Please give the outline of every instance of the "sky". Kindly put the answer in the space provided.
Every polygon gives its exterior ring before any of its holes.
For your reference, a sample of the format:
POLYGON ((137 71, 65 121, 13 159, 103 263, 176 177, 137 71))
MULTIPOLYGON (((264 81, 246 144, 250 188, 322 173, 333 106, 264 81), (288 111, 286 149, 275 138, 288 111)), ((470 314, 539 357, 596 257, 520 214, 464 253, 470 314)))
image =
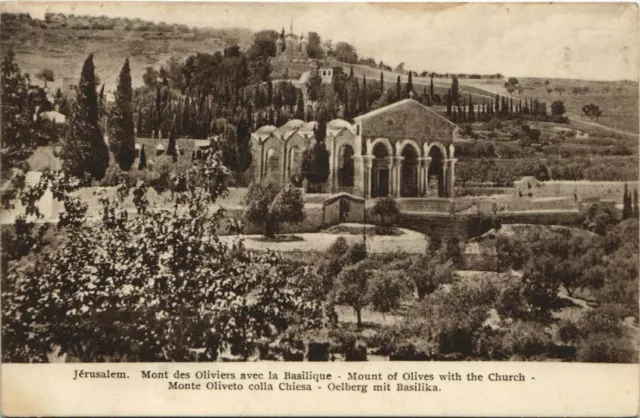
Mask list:
POLYGON ((638 80, 639 58, 638 7, 633 3, 429 3, 260 3, 100 2, 3 2, 3 10, 28 12, 34 17, 43 18, 45 12, 67 13, 136 18, 207 27, 246 27, 253 30, 289 28, 292 21, 294 33, 315 31, 324 39, 349 42, 356 47, 360 56, 372 57, 394 66, 401 62, 405 62, 405 69, 420 71, 480 73, 501 73, 508 76, 554 77, 605 80, 638 80))

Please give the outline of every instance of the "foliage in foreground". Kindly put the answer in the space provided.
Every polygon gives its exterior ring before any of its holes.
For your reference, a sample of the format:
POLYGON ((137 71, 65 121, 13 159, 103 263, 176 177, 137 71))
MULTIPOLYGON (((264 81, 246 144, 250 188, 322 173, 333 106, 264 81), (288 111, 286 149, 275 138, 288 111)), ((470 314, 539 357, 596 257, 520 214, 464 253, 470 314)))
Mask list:
POLYGON ((323 319, 322 302, 310 299, 304 288, 304 273, 292 268, 272 253, 256 253, 246 250, 240 241, 227 246, 218 239, 217 230, 224 215, 223 209, 211 209, 216 197, 226 194, 225 181, 229 171, 212 155, 204 165, 195 167, 185 178, 175 180, 181 185, 174 193, 174 207, 170 212, 149 207, 144 184, 133 189, 137 213, 133 215, 122 209, 118 200, 129 194, 128 186, 122 185, 118 191, 119 199, 102 199, 102 218, 94 221, 85 219, 80 211, 65 227, 68 239, 52 251, 31 255, 33 262, 21 264, 20 268, 9 268, 7 280, 13 284, 13 289, 3 293, 3 360, 15 362, 47 361, 48 355, 57 350, 83 361, 187 361, 197 352, 200 359, 214 360, 221 354, 229 352, 246 359, 256 353, 258 348, 277 344, 282 334, 291 327, 305 329, 319 326, 323 319))

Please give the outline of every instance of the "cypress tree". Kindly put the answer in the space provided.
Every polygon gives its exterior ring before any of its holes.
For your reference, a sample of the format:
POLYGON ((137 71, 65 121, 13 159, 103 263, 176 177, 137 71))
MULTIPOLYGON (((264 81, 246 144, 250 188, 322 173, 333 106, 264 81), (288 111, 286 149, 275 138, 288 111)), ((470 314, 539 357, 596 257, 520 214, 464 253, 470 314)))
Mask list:
POLYGON ((267 84, 267 105, 270 109, 273 105, 273 85, 271 79, 268 79, 267 84))
POLYGON ((136 115, 136 134, 138 137, 143 136, 142 134, 143 130, 142 117, 142 113, 140 109, 138 109, 136 115))
POLYGON ((382 70, 380 73, 380 80, 381 90, 381 94, 384 94, 384 76, 382 70))
POLYGON ((349 79, 353 78, 354 75, 353 66, 350 67, 349 79))
POLYGON ((108 147, 103 138, 99 123, 99 113, 93 59, 92 53, 84 63, 77 91, 76 99, 69 120, 67 138, 63 145, 61 155, 65 171, 80 178, 84 178, 84 173, 88 172, 93 179, 101 179, 104 175, 109 163, 109 156, 108 147))
POLYGON ((176 160, 178 155, 176 147, 176 131, 175 124, 172 123, 172 125, 169 136, 169 140, 167 150, 167 155, 168 155, 172 156, 174 161, 176 160))
POLYGON ((157 138, 160 138, 160 127, 162 124, 161 120, 162 108, 162 95, 161 88, 160 84, 157 85, 156 94, 156 117, 157 115, 156 123, 154 127, 157 133, 157 138))
POLYGON ((636 189, 634 189, 633 194, 633 216, 636 218, 640 217, 640 211, 638 199, 638 190, 636 189))
POLYGON ((459 93, 459 83, 457 77, 454 75, 452 79, 451 93, 453 102, 457 104, 458 103, 459 93))
POLYGON ((349 90, 347 87, 344 92, 344 119, 349 121, 352 117, 351 109, 350 107, 349 90))
POLYGON ((633 213, 632 203, 632 199, 628 191, 628 187, 627 183, 624 184, 623 205, 623 210, 622 215, 623 219, 627 219, 631 217, 633 213))
POLYGON ((512 97, 510 100, 510 114, 514 115, 513 114, 514 112, 513 99, 512 97))
POLYGON ((475 118, 475 112, 471 94, 469 96, 468 115, 470 121, 473 122, 475 118))
POLYGON ((183 133, 187 136, 192 136, 191 127, 190 117, 191 111, 191 107, 189 95, 187 95, 185 99, 184 105, 182 111, 182 119, 183 133))
POLYGON ((109 144, 115 160, 122 170, 129 170, 135 159, 135 142, 132 99, 133 95, 130 68, 128 59, 126 59, 118 78, 114 104, 109 116, 109 144))
POLYGON ((497 93, 495 99, 495 104, 494 109, 496 114, 498 114, 500 111, 500 97, 497 93))
POLYGON ((302 92, 303 91, 299 90, 297 92, 297 98, 296 109, 295 118, 303 120, 305 116, 304 113, 304 102, 302 92))
POLYGON ((452 115, 452 103, 451 90, 449 89, 447 94, 446 101, 446 115, 449 117, 453 116, 452 115))
POLYGON ((144 145, 143 143, 140 153, 139 163, 138 166, 138 170, 142 170, 146 168, 147 164, 146 154, 145 151, 144 145))
POLYGON ((411 93, 413 90, 412 75, 413 71, 409 71, 408 80, 406 87, 406 96, 409 97, 410 97, 411 93))
POLYGON ((367 113, 368 111, 368 96, 366 78, 364 75, 363 78, 362 96, 361 107, 361 113, 367 113))
POLYGON ((401 77, 399 76, 397 77, 396 90, 396 101, 400 101, 401 99, 401 77))
POLYGON ((433 74, 430 79, 430 81, 429 94, 431 103, 433 103, 434 91, 433 74))

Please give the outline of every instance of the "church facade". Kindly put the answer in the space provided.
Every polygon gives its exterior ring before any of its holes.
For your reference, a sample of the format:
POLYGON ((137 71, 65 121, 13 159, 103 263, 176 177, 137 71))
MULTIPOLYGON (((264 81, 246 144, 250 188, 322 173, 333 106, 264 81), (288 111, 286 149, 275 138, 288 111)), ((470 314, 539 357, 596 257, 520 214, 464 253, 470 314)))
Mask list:
MULTIPOLYGON (((406 99, 355 118, 353 124, 340 119, 328 121, 325 144, 329 153, 329 175, 324 190, 329 193, 347 192, 357 196, 374 198, 390 195, 396 197, 452 197, 455 178, 455 152, 454 143, 458 135, 458 126, 413 99, 406 99)), ((302 152, 315 144, 314 129, 317 123, 291 120, 281 127, 263 126, 252 134, 252 148, 253 158, 251 175, 254 181, 270 181, 282 185, 287 183, 301 171, 302 152)))

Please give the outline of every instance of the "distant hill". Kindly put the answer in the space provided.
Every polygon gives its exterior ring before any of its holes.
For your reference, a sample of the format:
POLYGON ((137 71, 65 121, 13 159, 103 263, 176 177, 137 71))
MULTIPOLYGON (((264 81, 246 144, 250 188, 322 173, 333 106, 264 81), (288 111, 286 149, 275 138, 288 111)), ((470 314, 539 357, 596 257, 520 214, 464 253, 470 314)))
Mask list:
MULTIPOLYGON (((61 86, 64 79, 76 80, 86 57, 93 52, 97 73, 107 92, 114 90, 117 76, 126 57, 130 59, 134 87, 142 84, 142 74, 147 66, 157 67, 173 56, 183 58, 198 52, 212 53, 234 44, 245 50, 253 41, 254 32, 246 28, 198 28, 134 19, 64 15, 51 13, 46 15, 45 20, 32 19, 28 14, 1 14, 0 49, 4 52, 12 49, 16 54, 16 59, 23 71, 33 75, 43 68, 54 70, 56 81, 48 84, 53 89, 61 86)), ((639 112, 638 83, 629 81, 611 82, 559 79, 547 79, 524 78, 519 80, 524 92, 512 94, 513 99, 535 98, 550 103, 554 100, 563 100, 569 117, 577 123, 599 124, 624 132, 637 133, 639 112), (597 121, 587 120, 580 110, 587 103, 594 103, 605 111, 597 121), (564 88, 563 94, 554 90, 548 94, 547 88, 564 88), (580 93, 573 93, 574 88, 586 88, 580 93)), ((472 95, 476 104, 497 94, 511 96, 503 85, 505 80, 459 78, 459 91, 464 96, 472 95)), ((347 74, 352 66, 356 76, 379 80, 381 70, 364 65, 348 64, 329 58, 329 66, 342 67, 347 74)), ((407 82, 407 75, 384 70, 385 88, 393 87, 399 74, 403 83, 407 82)), ((444 96, 451 85, 449 78, 434 78, 435 93, 444 96)), ((429 78, 414 76, 413 81, 416 90, 419 94, 430 82, 429 78)))
POLYGON ((76 17, 47 22, 22 16, 18 19, 7 18, 7 14, 3 14, 0 32, 0 49, 4 52, 11 50, 16 54, 16 60, 23 71, 31 74, 32 80, 36 81, 34 75, 43 68, 51 68, 54 72, 56 80, 48 85, 53 89, 61 86, 64 78, 78 79, 84 59, 93 52, 96 72, 108 91, 115 89, 115 82, 125 59, 129 57, 134 87, 142 84, 142 75, 146 66, 158 66, 172 56, 183 58, 197 52, 205 52, 212 53, 232 44, 237 44, 242 48, 248 47, 253 40, 253 32, 245 28, 189 28, 183 25, 158 24, 139 20, 76 17))

